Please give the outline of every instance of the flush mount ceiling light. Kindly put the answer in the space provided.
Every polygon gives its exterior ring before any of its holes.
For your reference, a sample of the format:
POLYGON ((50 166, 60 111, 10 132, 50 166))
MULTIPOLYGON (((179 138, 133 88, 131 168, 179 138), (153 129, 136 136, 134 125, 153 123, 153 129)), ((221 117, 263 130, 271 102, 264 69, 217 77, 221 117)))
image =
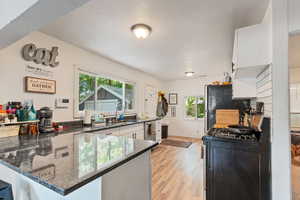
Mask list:
POLYGON ((152 31, 152 28, 149 26, 145 24, 136 24, 131 27, 131 30, 135 36, 139 39, 144 39, 148 37, 148 35, 149 37, 152 31))
POLYGON ((192 77, 195 73, 196 72, 188 71, 190 72, 185 72, 185 75, 188 77, 192 77))

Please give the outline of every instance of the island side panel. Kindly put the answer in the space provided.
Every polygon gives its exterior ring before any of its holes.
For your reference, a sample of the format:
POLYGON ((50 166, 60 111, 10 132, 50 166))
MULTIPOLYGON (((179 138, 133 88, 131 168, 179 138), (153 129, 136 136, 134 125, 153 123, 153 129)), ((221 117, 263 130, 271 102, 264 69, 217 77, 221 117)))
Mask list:
POLYGON ((65 196, 62 195, 32 180, 21 174, 16 172, 0 163, 0 179, 9 183, 12 184, 14 199, 17 200, 81 200, 87 197, 91 200, 101 200, 101 195, 102 197, 101 190, 102 179, 101 177, 81 187, 76 190, 65 196))
POLYGON ((106 174, 102 178, 102 200, 151 200, 151 187, 152 183, 151 172, 151 151, 149 150, 132 160, 117 168, 106 174))

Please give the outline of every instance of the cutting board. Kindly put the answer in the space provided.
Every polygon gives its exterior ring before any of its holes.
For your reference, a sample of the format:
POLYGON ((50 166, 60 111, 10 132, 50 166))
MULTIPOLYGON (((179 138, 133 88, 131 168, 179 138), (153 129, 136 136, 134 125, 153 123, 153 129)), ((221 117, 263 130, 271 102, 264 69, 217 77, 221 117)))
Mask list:
POLYGON ((216 112, 216 121, 215 128, 223 127, 225 128, 229 126, 227 125, 238 125, 239 123, 239 110, 235 109, 217 109, 216 112))

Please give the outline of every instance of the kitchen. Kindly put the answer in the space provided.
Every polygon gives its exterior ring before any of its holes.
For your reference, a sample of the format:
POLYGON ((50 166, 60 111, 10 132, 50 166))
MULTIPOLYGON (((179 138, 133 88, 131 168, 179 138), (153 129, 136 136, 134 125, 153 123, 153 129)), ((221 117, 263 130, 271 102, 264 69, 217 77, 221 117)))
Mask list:
MULTIPOLYGON (((171 167, 172 159, 167 164, 164 159, 173 155, 176 161, 175 152, 186 155, 178 165, 184 164, 189 170, 188 163, 195 159, 195 166, 200 166, 200 170, 195 170, 196 176, 190 181, 200 183, 190 187, 184 184, 188 192, 180 194, 182 199, 203 199, 206 192, 202 179, 204 164, 201 138, 206 135, 209 128, 207 121, 209 87, 231 87, 232 98, 237 101, 241 100, 254 108, 264 102, 264 117, 270 118, 277 113, 278 101, 273 96, 278 93, 271 88, 277 73, 276 63, 272 58, 273 47, 272 32, 272 21, 275 14, 269 1, 253 1, 246 3, 232 0, 221 9, 216 6, 217 2, 193 1, 189 3, 181 2, 132 2, 128 4, 108 1, 89 1, 79 0, 76 5, 67 3, 55 12, 45 12, 43 17, 39 16, 41 9, 56 9, 55 5, 34 2, 23 15, 19 15, 2 29, 0 34, 2 38, 0 56, 2 91, 0 101, 3 117, 3 130, 25 130, 20 141, 12 141, 2 138, 3 147, 1 151, 1 179, 11 184, 14 198, 20 199, 23 194, 29 199, 39 199, 46 194, 53 199, 80 199, 88 192, 94 199, 120 199, 120 195, 128 194, 121 199, 152 199, 176 199, 176 194, 165 180, 171 180, 170 183, 179 191, 182 185, 170 175, 167 179, 159 171, 165 164, 171 167), (164 144, 166 140, 161 135, 168 126, 168 140, 191 143, 189 148, 177 148, 164 144), (157 113, 157 102, 163 95, 169 104, 169 109, 166 116, 157 113), (104 151, 111 157, 116 154, 121 157, 113 159, 97 157, 104 151), (154 178, 161 186, 151 182, 151 164, 155 173, 154 178), (63 177, 64 166, 69 184, 64 184, 63 177), (29 130, 33 138, 39 138, 40 144, 36 140, 26 138, 29 130), (23 147, 21 142, 30 144, 31 151, 23 147), (212 16, 206 11, 214 8, 216 15, 212 16), (185 15, 180 17, 180 8, 186 8, 185 15), (13 174, 13 180, 3 177, 8 173, 13 174), (148 141, 149 125, 152 135, 148 141), (126 182, 129 178, 133 182, 129 186, 126 182), (158 162, 152 164, 149 157, 158 162), (29 115, 22 118, 23 111, 29 115), (151 193, 151 184, 156 193, 151 193), (116 149, 104 148, 112 145, 116 149), (138 37, 148 37, 142 41, 138 37), (171 17, 165 16, 168 10, 171 17), (89 112, 96 109, 97 113, 89 112), (110 190, 116 185, 115 191, 110 190), (21 22, 23 28, 18 28, 21 22), (43 146, 42 153, 38 153, 43 146), (18 152, 17 147, 22 147, 18 152)), ((265 140, 274 142, 252 148, 264 148, 264 156, 272 156, 268 149, 273 145, 278 144, 277 129, 265 140)), ((272 195, 277 197, 274 187, 278 184, 276 166, 272 164, 272 169, 268 169, 269 179, 272 175, 272 195)), ((235 123, 246 125, 245 121, 235 114, 235 123)), ((270 188, 266 195, 271 195, 271 184, 265 183, 262 187, 270 188)), ((260 125, 265 131, 265 123, 259 123, 255 128, 260 131, 260 125)), ((183 182, 191 180, 189 175, 180 177, 183 182)), ((247 114, 262 113, 261 109, 255 109, 247 114)), ((230 106, 217 109, 238 109, 230 106)), ((171 168, 175 170, 180 175, 180 168, 171 168)), ((272 148, 272 154, 276 152, 276 148, 272 148)), ((270 164, 271 159, 265 159, 270 164)))

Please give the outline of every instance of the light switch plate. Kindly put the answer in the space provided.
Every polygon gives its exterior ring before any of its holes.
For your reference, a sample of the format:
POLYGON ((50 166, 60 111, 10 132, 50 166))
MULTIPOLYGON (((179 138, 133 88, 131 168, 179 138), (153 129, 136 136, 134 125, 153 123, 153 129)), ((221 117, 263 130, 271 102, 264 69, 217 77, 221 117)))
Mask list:
POLYGON ((65 109, 69 108, 70 103, 70 99, 68 98, 57 98, 55 102, 55 108, 58 109, 65 109))

